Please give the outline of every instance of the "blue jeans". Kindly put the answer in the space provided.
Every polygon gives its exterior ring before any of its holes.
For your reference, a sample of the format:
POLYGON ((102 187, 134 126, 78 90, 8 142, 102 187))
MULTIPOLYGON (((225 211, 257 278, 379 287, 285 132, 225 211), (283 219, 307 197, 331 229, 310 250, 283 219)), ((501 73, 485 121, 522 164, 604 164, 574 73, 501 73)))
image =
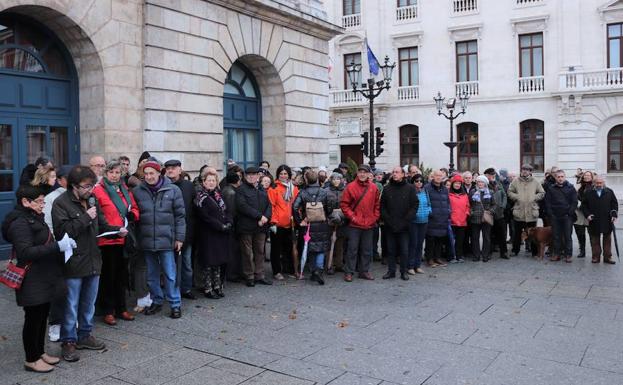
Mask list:
POLYGON ((427 228, 427 223, 411 223, 409 226, 409 252, 408 265, 409 269, 415 269, 420 267, 421 265, 423 250, 423 246, 426 234, 427 228))
POLYGON ((74 342, 89 336, 93 327, 93 319, 95 311, 95 304, 97 296, 99 284, 100 275, 92 275, 80 278, 65 278, 67 290, 63 320, 61 326, 61 332, 60 337, 62 342, 74 342))
POLYGON ((323 270, 324 268, 324 263, 325 257, 324 253, 318 253, 315 257, 315 268, 319 270, 323 270))
POLYGON ((192 256, 192 245, 189 244, 182 247, 181 254, 181 264, 182 262, 181 271, 181 283, 177 283, 177 286, 179 286, 182 293, 186 293, 191 291, 193 282, 192 256))
POLYGON ((176 285, 176 267, 174 250, 164 250, 162 251, 143 251, 147 265, 147 281, 153 303, 159 305, 163 304, 165 295, 171 308, 181 307, 181 300, 180 289, 176 285), (161 269, 164 277, 165 294, 160 286, 160 279, 161 269))

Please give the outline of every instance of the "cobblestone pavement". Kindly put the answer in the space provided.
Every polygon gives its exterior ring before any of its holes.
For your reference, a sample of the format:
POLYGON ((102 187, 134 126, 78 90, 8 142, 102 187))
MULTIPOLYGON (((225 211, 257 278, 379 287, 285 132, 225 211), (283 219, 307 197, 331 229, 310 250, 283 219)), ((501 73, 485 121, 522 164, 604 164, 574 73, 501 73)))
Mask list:
MULTIPOLYGON (((522 253, 509 261, 495 259, 487 264, 470 262, 433 269, 406 282, 397 279, 386 281, 380 279, 385 267, 374 264, 375 282, 357 280, 350 284, 343 282, 340 275, 329 277, 324 287, 307 281, 288 280, 270 287, 247 288, 239 284, 230 284, 226 289, 226 298, 219 300, 202 299, 184 302, 182 319, 171 320, 166 311, 154 316, 139 315, 134 322, 120 322, 116 327, 104 326, 99 319, 94 334, 107 342, 107 351, 82 353, 81 361, 73 364, 62 362, 53 373, 45 375, 29 374, 22 369, 23 354, 20 337, 23 314, 8 289, 0 289, 1 334, 0 339, 0 384, 208 384, 283 385, 324 384, 339 385, 440 384, 523 385, 548 384, 623 384, 623 294, 621 265, 590 264, 590 259, 574 259, 573 264, 535 261, 522 253)), ((49 351, 59 353, 59 344, 49 344, 49 351)))

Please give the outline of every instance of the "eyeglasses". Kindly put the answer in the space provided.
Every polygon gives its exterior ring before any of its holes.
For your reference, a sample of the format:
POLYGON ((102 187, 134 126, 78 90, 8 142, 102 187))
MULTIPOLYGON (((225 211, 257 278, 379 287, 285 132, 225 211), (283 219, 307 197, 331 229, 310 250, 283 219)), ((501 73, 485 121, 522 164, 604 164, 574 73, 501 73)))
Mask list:
POLYGON ((95 187, 94 186, 93 184, 88 184, 86 185, 77 185, 77 187, 81 188, 79 189, 87 190, 91 190, 95 187))
POLYGON ((423 181, 421 180, 417 180, 413 183, 423 183, 423 181))
POLYGON ((33 203, 32 202, 36 203, 40 205, 44 205, 45 204, 45 200, 41 198, 37 198, 39 199, 35 199, 33 200, 29 199, 29 202, 33 203))
POLYGON ((103 168, 107 165, 103 164, 92 164, 91 167, 94 167, 103 168))

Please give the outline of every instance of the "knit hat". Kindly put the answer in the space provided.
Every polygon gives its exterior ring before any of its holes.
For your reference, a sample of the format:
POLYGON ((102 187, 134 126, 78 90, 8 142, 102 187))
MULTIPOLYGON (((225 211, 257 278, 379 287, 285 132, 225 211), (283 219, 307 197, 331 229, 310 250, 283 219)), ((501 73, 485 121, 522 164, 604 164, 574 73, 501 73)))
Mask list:
POLYGON ((342 179, 344 178, 342 174, 337 172, 333 172, 330 176, 331 181, 333 179, 342 179))
POLYGON ((451 183, 453 183, 458 182, 463 183, 463 179, 461 175, 459 174, 454 174, 451 179, 451 183))
POLYGON ((143 166, 143 172, 146 168, 150 167, 154 169, 158 172, 161 172, 161 166, 158 162, 153 160, 148 160, 143 166))
POLYGON ((485 185, 488 185, 489 183, 489 181, 487 177, 483 175, 481 175, 476 178, 476 181, 479 181, 485 183, 485 185))

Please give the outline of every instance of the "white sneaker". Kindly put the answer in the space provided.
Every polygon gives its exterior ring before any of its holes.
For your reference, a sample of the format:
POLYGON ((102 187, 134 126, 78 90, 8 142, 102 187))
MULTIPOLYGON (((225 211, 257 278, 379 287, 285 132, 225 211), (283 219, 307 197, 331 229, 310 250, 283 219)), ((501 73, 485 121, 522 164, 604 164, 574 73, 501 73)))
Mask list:
POLYGON ((278 273, 274 275, 274 279, 280 281, 284 280, 284 276, 280 273, 278 273))
POLYGON ((58 342, 60 339, 60 325, 50 325, 49 328, 48 332, 49 340, 52 342, 58 342))
POLYGON ((152 302, 149 292, 145 297, 139 298, 137 301, 137 306, 145 308, 151 306, 152 302))

